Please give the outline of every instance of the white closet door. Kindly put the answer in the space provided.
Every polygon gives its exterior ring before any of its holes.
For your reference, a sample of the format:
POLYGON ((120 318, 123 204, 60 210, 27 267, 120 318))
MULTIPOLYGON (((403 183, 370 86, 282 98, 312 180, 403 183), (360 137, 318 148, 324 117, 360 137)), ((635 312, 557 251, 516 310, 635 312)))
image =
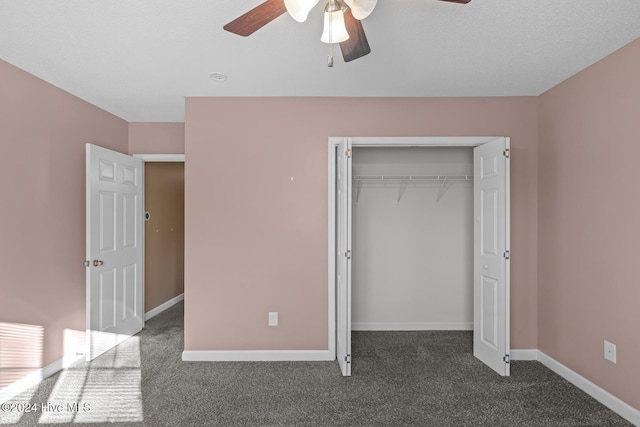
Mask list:
POLYGON ((336 280, 337 284, 336 289, 336 356, 343 376, 351 376, 351 241, 352 207, 351 203, 352 177, 351 140, 347 138, 338 145, 336 156, 336 200, 337 218, 336 225, 337 229, 336 280))
POLYGON ((500 138, 474 148, 474 331, 473 350, 476 357, 501 375, 509 375, 510 330, 509 325, 509 205, 509 138, 500 138))
POLYGON ((86 257, 87 263, 86 288, 87 314, 87 361, 92 359, 141 330, 143 326, 143 299, 142 200, 142 160, 88 143, 86 149, 86 257))

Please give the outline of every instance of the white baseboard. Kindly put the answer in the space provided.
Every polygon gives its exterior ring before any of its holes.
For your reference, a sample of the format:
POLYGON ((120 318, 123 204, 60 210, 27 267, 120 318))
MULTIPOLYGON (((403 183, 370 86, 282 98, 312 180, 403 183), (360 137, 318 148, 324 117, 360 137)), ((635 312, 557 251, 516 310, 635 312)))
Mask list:
MULTIPOLYGON (((84 357, 75 353, 71 356, 66 356, 57 360, 46 366, 36 370, 15 382, 1 389, 0 390, 0 403, 4 403, 30 388, 39 384, 45 379, 68 367, 76 361, 84 357)), ((144 317, 146 321, 166 310, 184 299, 184 293, 176 297, 145 313, 144 317)))
POLYGON ((640 411, 634 408, 610 393, 559 362, 538 350, 538 361, 568 381, 588 394, 592 397, 636 426, 640 426, 640 411))
POLYGON ((152 318, 166 310, 170 308, 176 304, 184 300, 184 293, 179 295, 162 304, 147 312, 144 316, 144 320, 146 321, 152 318))
POLYGON ((262 350, 255 351, 251 350, 241 351, 217 351, 195 350, 185 350, 182 354, 182 361, 328 361, 335 360, 335 355, 326 350, 291 350, 287 351, 271 350, 262 350))
POLYGON ((468 331, 473 330, 473 322, 352 322, 352 331, 418 331, 441 330, 461 330, 468 331))
POLYGON ((538 361, 538 354, 540 352, 536 349, 510 349, 510 359, 516 361, 538 361))
POLYGON ((39 384, 45 379, 55 374, 64 368, 65 363, 68 363, 66 359, 60 358, 45 367, 38 369, 15 382, 1 389, 0 390, 0 404, 6 402, 14 397, 30 388, 39 384))
POLYGON ((628 421, 637 426, 640 426, 640 411, 634 408, 594 383, 542 352, 536 349, 511 349, 510 354, 511 360, 531 360, 538 361, 551 370, 583 391, 628 421))

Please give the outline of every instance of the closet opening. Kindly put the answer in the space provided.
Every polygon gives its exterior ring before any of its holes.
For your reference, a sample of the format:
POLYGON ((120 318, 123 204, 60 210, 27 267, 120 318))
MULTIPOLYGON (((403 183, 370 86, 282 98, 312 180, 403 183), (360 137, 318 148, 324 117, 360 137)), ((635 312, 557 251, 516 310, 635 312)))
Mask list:
POLYGON ((501 375, 509 375, 509 157, 509 138, 501 137, 426 138, 329 138, 329 319, 330 349, 334 350, 343 375, 351 375, 351 331, 437 331, 448 330, 473 331, 473 355, 501 375))
POLYGON ((352 331, 366 331, 473 330, 473 147, 354 147, 352 157, 352 226, 352 331))

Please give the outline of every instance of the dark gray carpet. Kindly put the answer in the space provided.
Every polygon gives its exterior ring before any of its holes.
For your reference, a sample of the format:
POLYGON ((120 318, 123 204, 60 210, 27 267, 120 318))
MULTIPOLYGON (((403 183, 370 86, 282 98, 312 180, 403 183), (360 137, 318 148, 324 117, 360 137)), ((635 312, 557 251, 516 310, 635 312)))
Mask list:
POLYGON ((563 426, 629 426, 626 421, 537 362, 512 362, 512 377, 502 378, 476 360, 471 354, 472 334, 467 332, 357 332, 353 334, 353 377, 341 378, 336 362, 203 362, 189 363, 180 361, 183 348, 183 303, 148 321, 143 332, 88 364, 84 363, 46 380, 38 387, 21 395, 15 401, 29 404, 80 402, 79 409, 53 407, 44 417, 40 406, 38 412, 18 414, 0 413, 0 424, 31 426, 46 421, 51 425, 204 426, 563 426), (91 411, 81 411, 85 402, 91 411))

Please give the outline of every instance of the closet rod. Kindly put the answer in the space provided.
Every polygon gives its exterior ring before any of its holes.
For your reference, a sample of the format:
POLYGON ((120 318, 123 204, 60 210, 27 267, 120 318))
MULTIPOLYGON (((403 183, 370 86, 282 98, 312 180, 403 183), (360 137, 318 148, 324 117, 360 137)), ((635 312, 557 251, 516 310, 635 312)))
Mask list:
POLYGON ((400 201, 410 183, 431 182, 440 182, 440 187, 436 199, 436 203, 438 203, 448 188, 446 184, 450 182, 473 181, 473 175, 354 175, 352 178, 356 185, 356 203, 357 203, 364 183, 400 183, 400 189, 396 203, 400 203, 400 201))

